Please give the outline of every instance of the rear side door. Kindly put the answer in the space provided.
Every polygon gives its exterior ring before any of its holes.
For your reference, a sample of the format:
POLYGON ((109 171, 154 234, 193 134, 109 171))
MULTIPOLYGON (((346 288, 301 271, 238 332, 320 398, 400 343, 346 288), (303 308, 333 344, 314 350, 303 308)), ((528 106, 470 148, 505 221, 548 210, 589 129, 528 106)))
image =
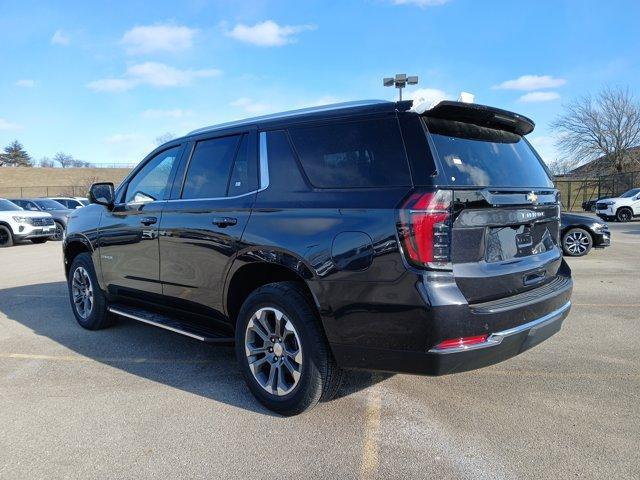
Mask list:
POLYGON ((159 278, 159 266, 158 227, 163 208, 169 196, 172 178, 176 171, 182 150, 182 145, 177 145, 159 152, 147 161, 126 183, 118 192, 116 202, 113 208, 104 212, 99 229, 100 262, 104 281, 110 293, 140 299, 143 294, 160 294, 162 290, 159 278))
POLYGON ((159 242, 161 263, 160 274, 165 300, 171 302, 172 306, 222 318, 223 307, 222 294, 225 277, 233 258, 241 245, 241 237, 248 221, 258 188, 258 154, 256 131, 242 131, 198 139, 190 145, 190 155, 185 159, 162 217, 159 242))

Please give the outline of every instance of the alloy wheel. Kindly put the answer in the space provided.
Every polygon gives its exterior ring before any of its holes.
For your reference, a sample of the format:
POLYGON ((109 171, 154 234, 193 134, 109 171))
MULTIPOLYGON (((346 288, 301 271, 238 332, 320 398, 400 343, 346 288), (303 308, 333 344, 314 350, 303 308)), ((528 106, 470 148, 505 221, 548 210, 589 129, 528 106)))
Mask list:
POLYGON ((72 283, 72 294, 74 305, 78 314, 84 319, 88 318, 93 310, 94 300, 92 283, 87 271, 84 267, 80 266, 73 272, 72 283))
POLYGON ((298 384, 300 379, 303 359, 301 344, 298 334, 293 324, 285 314, 276 308, 268 307, 260 309, 253 314, 247 325, 245 333, 245 352, 250 370, 254 378, 262 388, 271 394, 278 396, 288 395, 298 384))
POLYGON ((581 231, 574 231, 568 235, 565 239, 565 245, 567 249, 573 255, 579 255, 583 254, 588 250, 589 246, 589 239, 586 233, 581 231))
POLYGON ((58 241, 62 240, 64 232, 64 228, 59 223, 55 223, 55 233, 52 238, 53 240, 58 241))
POLYGON ((620 211, 617 216, 618 216, 619 221, 623 222, 627 222, 631 220, 632 215, 631 214, 627 209, 624 209, 620 211))

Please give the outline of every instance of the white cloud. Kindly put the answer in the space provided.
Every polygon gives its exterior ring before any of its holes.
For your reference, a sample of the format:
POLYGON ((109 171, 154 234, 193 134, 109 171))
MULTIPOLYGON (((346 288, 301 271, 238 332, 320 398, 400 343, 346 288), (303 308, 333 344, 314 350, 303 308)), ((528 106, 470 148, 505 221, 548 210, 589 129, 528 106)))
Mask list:
POLYGON ((417 101, 423 101, 429 103, 436 103, 440 101, 449 99, 453 99, 453 95, 447 93, 442 90, 433 88, 424 88, 411 91, 404 95, 405 99, 417 101))
POLYGON ((230 101, 230 106, 236 107, 242 109, 244 112, 252 114, 259 114, 264 113, 268 111, 273 111, 273 107, 266 103, 261 102, 257 102, 247 97, 241 97, 231 102, 230 101))
POLYGON ((179 119, 191 116, 193 115, 193 111, 176 108, 177 109, 149 109, 145 110, 141 113, 142 117, 150 119, 162 119, 164 118, 179 119))
POLYGON ((16 130, 20 129, 20 126, 16 124, 10 122, 2 118, 0 118, 0 131, 7 130, 16 130))
POLYGON ((530 103, 539 102, 544 102, 556 100, 560 98, 559 92, 551 91, 533 91, 535 92, 530 92, 521 96, 519 99, 520 102, 530 103))
POLYGON ((137 163, 155 148, 155 144, 151 138, 145 135, 134 133, 117 133, 103 139, 104 146, 101 150, 106 157, 121 163, 137 163))
POLYGON ((87 87, 96 91, 103 91, 120 92, 129 90, 140 85, 149 85, 157 87, 173 87, 190 85, 194 80, 202 78, 212 78, 220 75, 221 71, 216 69, 182 70, 157 62, 146 62, 130 66, 123 77, 117 78, 107 78, 94 81, 87 84, 87 87))
POLYGON ((495 89, 520 90, 528 91, 535 90, 560 87, 565 84, 566 80, 561 78, 557 78, 547 75, 524 75, 516 79, 506 81, 492 87, 495 89))
POLYGON ((20 79, 15 82, 15 86, 26 88, 30 88, 35 86, 35 81, 31 79, 20 79))
POLYGON ((51 39, 51 44, 58 45, 69 45, 71 40, 70 37, 61 30, 56 30, 51 39))
POLYGON ((268 20, 251 26, 240 24, 236 25, 227 35, 240 41, 264 47, 273 46, 282 46, 288 44, 293 43, 297 40, 295 35, 304 31, 313 30, 317 27, 310 25, 286 25, 282 26, 271 20, 268 20))
POLYGON ((132 55, 139 54, 147 54, 157 52, 176 52, 188 49, 192 46, 192 41, 198 30, 182 26, 158 24, 157 25, 141 26, 137 26, 124 33, 121 43, 125 46, 127 53, 132 55))
POLYGON ((432 6, 439 6, 449 2, 451 0, 393 0, 394 5, 413 5, 418 6, 422 8, 432 6))

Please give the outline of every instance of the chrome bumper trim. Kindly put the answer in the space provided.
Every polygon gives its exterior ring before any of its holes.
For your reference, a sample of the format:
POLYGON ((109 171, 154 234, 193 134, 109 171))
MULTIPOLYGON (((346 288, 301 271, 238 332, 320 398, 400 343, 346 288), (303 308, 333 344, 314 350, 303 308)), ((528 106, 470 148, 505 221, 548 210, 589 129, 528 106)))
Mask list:
POLYGON ((439 349, 435 347, 427 351, 428 353, 443 354, 457 353, 481 349, 496 346, 500 344, 504 338, 522 333, 535 328, 539 328, 556 321, 561 318, 571 308, 571 302, 569 301, 561 307, 539 318, 524 324, 505 330, 490 334, 485 342, 477 344, 447 349, 439 349))

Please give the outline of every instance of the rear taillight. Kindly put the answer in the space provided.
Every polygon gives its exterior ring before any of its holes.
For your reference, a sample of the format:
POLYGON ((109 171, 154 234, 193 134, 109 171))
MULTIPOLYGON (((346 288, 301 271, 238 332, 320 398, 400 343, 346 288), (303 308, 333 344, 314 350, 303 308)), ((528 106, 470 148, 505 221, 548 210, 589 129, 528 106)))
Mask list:
POLYGON ((417 192, 410 195, 400 208, 399 217, 398 231, 403 250, 408 262, 417 267, 426 267, 442 269, 450 268, 450 250, 451 238, 450 214, 452 198, 452 192, 448 190, 440 190, 433 192, 417 192))

